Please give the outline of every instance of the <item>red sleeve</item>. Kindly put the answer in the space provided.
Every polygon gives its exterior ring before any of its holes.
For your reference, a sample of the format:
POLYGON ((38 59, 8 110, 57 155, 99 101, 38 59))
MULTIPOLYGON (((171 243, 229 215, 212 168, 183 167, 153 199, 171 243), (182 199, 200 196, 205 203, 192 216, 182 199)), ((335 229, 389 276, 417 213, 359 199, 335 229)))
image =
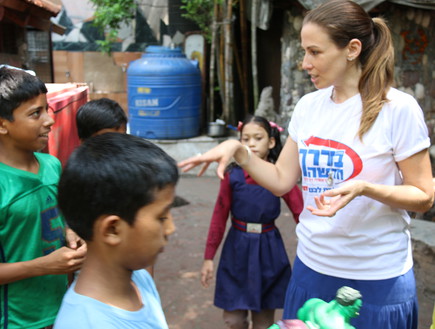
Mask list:
POLYGON ((282 196, 285 202, 292 213, 295 221, 297 224, 299 221, 299 216, 303 209, 304 204, 303 203, 302 193, 298 186, 296 184, 289 192, 282 196))
POLYGON ((206 245, 204 256, 204 259, 213 259, 219 246, 222 241, 225 231, 226 227, 226 223, 230 212, 232 195, 230 185, 229 174, 227 173, 224 177, 220 184, 220 188, 211 220, 206 245))

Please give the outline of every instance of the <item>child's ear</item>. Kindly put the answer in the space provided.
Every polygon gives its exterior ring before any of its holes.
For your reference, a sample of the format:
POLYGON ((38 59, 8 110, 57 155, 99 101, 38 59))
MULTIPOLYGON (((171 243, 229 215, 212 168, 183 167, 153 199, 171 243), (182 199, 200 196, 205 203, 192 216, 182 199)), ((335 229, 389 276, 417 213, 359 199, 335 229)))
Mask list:
POLYGON ((275 137, 270 137, 269 140, 269 150, 274 148, 276 144, 276 142, 275 137))
POLYGON ((0 134, 5 135, 6 135, 8 130, 7 129, 5 123, 5 119, 0 118, 0 134))
POLYGON ((108 216, 103 216, 97 221, 98 223, 96 227, 95 234, 99 235, 98 239, 102 241, 107 244, 114 246, 119 244, 122 240, 121 235, 122 231, 122 227, 126 224, 119 216, 113 215, 106 215, 108 216))

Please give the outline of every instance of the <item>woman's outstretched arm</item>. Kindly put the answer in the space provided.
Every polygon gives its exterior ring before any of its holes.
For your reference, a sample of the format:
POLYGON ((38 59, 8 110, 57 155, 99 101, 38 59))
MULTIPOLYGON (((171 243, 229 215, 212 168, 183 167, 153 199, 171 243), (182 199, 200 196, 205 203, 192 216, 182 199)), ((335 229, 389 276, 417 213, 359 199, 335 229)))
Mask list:
POLYGON ((200 165, 203 165, 198 175, 202 175, 208 167, 211 162, 218 162, 217 174, 223 180, 225 167, 234 159, 237 163, 241 165, 258 184, 269 190, 276 195, 281 196, 290 190, 297 182, 300 176, 300 168, 298 160, 298 153, 297 144, 289 137, 278 159, 275 164, 262 160, 253 153, 249 152, 238 140, 227 140, 205 153, 182 161, 177 165, 185 172, 200 165))

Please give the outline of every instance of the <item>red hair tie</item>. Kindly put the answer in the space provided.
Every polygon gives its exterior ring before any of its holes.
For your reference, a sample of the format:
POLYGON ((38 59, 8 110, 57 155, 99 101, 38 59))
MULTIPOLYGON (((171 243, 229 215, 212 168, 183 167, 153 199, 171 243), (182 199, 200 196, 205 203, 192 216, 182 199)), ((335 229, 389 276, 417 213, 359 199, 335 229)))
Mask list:
POLYGON ((240 121, 238 122, 237 131, 241 131, 241 130, 243 126, 243 122, 240 121))
POLYGON ((270 121, 269 123, 272 128, 278 128, 276 129, 280 132, 282 132, 284 129, 274 122, 270 121))

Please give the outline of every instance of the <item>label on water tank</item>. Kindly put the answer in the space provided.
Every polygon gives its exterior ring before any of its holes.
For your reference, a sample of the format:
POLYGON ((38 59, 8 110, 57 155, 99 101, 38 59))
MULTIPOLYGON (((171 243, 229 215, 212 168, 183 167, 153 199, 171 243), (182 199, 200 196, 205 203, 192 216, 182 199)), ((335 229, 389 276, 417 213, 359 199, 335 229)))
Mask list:
POLYGON ((137 89, 137 93, 143 93, 147 94, 151 93, 151 88, 147 87, 138 87, 137 89))
POLYGON ((135 106, 138 107, 155 107, 159 106, 159 100, 158 98, 154 98, 152 99, 136 99, 135 102, 135 106))
POLYGON ((154 117, 160 116, 160 111, 158 110, 153 111, 149 111, 139 110, 138 113, 139 116, 156 116, 154 117))

